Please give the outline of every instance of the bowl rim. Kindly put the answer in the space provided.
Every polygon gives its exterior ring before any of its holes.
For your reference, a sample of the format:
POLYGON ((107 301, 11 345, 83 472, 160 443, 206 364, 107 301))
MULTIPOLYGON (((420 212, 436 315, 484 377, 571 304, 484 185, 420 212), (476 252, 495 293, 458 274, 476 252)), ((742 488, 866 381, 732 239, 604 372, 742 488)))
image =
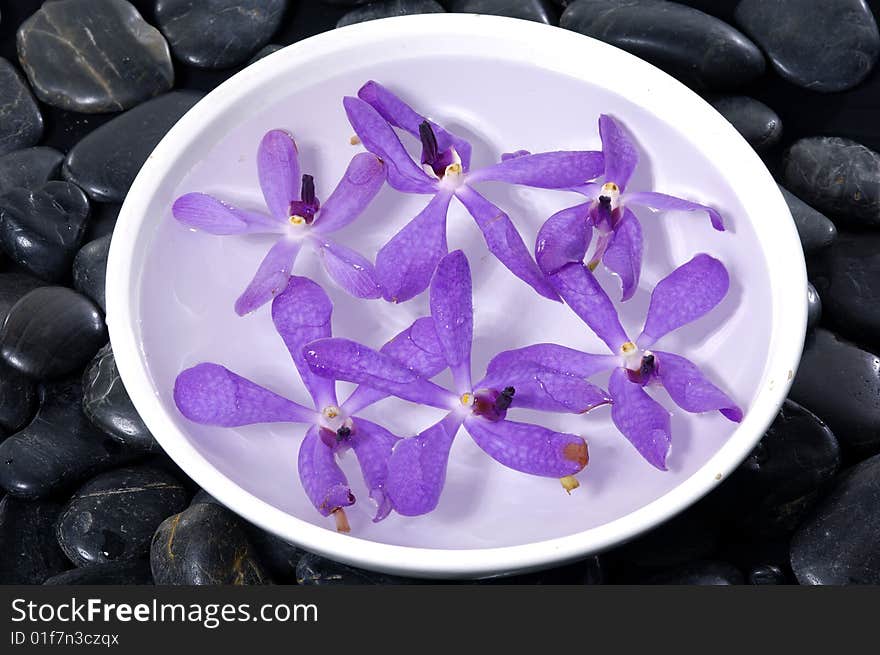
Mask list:
POLYGON ((517 573, 552 566, 594 554, 631 539, 674 516, 713 489, 734 470, 758 442, 775 417, 788 392, 802 352, 807 325, 806 272, 804 257, 793 221, 781 220, 790 213, 777 185, 759 157, 732 126, 702 98, 666 73, 618 48, 568 30, 512 18, 466 14, 430 14, 383 19, 335 29, 292 44, 243 69, 208 94, 179 120, 154 150, 135 179, 121 209, 111 242, 106 275, 107 325, 119 373, 136 409, 167 454, 199 485, 223 504, 255 525, 307 550, 348 564, 382 572, 429 578, 470 578, 517 573), (183 430, 177 428, 154 390, 139 337, 140 273, 138 240, 148 226, 147 205, 163 183, 173 162, 235 102, 288 71, 352 48, 384 48, 393 56, 394 43, 406 48, 408 55, 434 54, 451 39, 469 44, 469 53, 526 63, 595 84, 610 86, 664 121, 688 125, 688 136, 697 142, 710 139, 714 150, 725 153, 725 175, 749 191, 745 212, 766 250, 773 313, 768 358, 755 399, 738 428, 699 470, 664 495, 615 520, 574 534, 520 545, 477 549, 440 549, 393 545, 341 534, 290 515, 246 491, 215 468, 188 441, 183 430), (616 80, 592 79, 581 62, 601 57, 604 69, 617 71, 616 80), (756 222, 756 209, 767 215, 780 215, 780 220, 756 222))

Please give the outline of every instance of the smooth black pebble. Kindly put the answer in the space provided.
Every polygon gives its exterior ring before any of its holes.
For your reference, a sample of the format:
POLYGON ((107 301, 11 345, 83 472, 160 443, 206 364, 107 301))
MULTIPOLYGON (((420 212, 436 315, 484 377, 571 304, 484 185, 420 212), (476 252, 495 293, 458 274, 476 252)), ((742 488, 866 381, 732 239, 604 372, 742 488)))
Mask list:
POLYGON ((750 97, 739 96, 724 96, 713 99, 710 104, 730 122, 750 145, 759 153, 763 153, 779 143, 782 135, 782 122, 776 112, 763 103, 750 97))
POLYGON ((6 495, 0 502, 0 584, 6 585, 19 584, 41 584, 47 579, 69 568, 70 564, 60 549, 54 536, 54 526, 60 511, 60 505, 50 501, 29 501, 6 495))
POLYGON ((75 257, 73 263, 73 280, 75 289, 92 299, 102 310, 106 312, 105 294, 106 270, 111 238, 109 234, 83 245, 75 257))
POLYGON ((153 581, 149 563, 145 558, 140 560, 115 562, 90 565, 86 567, 72 569, 49 578, 43 584, 49 586, 72 585, 152 585, 153 581))
POLYGON ((337 585, 343 586, 352 585, 371 585, 412 584, 412 580, 405 578, 378 573, 352 567, 320 556, 312 553, 307 553, 300 558, 297 564, 296 571, 297 583, 301 585, 326 586, 337 585))
POLYGON ((550 0, 451 0, 447 5, 450 11, 455 12, 505 16, 515 18, 529 20, 546 24, 555 24, 558 20, 558 10, 550 0))
POLYGON ((17 187, 35 191, 39 189, 47 182, 58 177, 64 156, 61 152, 49 147, 38 146, 15 151, 0 157, 0 196, 17 187))
POLYGON ((0 155, 31 146, 39 141, 43 133, 43 119, 39 108, 26 83, 12 64, 0 56, 0 155))
POLYGON ((337 23, 337 27, 341 27, 377 19, 409 15, 433 13, 442 13, 446 11, 436 0, 382 0, 357 7, 342 17, 337 23))
POLYGON ((671 570, 660 573, 646 580, 646 584, 663 585, 684 585, 717 586, 740 585, 745 584, 744 576, 740 570, 727 562, 715 561, 696 561, 671 570))
POLYGON ((822 303, 821 298, 814 286, 808 282, 807 296, 808 310, 808 330, 812 330, 819 324, 822 314, 822 303))
POLYGON ((0 428, 10 433, 14 432, 20 429, 30 421, 35 412, 37 395, 35 386, 33 381, 0 361, 0 428))
POLYGON ((837 237, 837 230, 835 224, 827 217, 804 202, 781 185, 779 188, 787 204, 798 233, 804 253, 809 255, 829 246, 837 237))

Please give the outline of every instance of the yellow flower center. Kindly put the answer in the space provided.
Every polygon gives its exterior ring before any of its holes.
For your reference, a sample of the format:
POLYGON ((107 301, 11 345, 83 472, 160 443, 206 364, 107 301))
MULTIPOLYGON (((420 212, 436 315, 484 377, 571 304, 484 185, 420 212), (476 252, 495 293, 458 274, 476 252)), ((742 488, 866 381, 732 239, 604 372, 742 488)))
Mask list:
POLYGON ((445 176, 458 176, 462 174, 463 169, 461 163, 452 163, 447 166, 445 170, 445 176))
POLYGON ((636 350, 636 346, 632 341, 624 343, 621 347, 621 351, 623 355, 629 355, 633 354, 636 350))
POLYGON ((469 407, 473 406, 474 402, 474 397, 472 393, 465 393, 460 396, 460 401, 463 406, 469 407))
POLYGON ((608 193, 619 193, 620 190, 618 185, 613 182, 607 182, 602 186, 602 191, 608 193))
POLYGON ((293 215, 288 218, 290 224, 296 226, 301 226, 306 224, 307 222, 305 218, 299 215, 293 215))
POLYGON ((326 407, 322 410, 322 415, 326 418, 330 420, 334 419, 338 417, 340 413, 340 409, 335 406, 331 405, 326 407))

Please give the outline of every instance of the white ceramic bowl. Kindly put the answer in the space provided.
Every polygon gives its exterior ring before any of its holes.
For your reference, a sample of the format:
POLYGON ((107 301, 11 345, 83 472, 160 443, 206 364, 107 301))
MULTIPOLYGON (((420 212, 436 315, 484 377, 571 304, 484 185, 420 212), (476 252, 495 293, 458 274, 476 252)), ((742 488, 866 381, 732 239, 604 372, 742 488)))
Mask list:
MULTIPOLYGON (((782 197, 762 162, 730 125, 703 100, 666 74, 621 50, 574 33, 524 21, 471 15, 430 15, 378 21, 336 30, 297 43, 256 63, 217 88, 180 120, 151 155, 127 196, 112 241, 107 274, 108 325, 119 371, 135 406, 165 450, 201 486, 244 518, 310 551, 365 568, 424 577, 478 577, 545 567, 610 548, 668 519, 719 484, 752 449, 774 417, 787 392, 801 353, 806 324, 805 265, 796 232, 782 197), (233 430, 194 425, 178 414, 170 397, 175 375, 199 361, 215 361, 303 403, 308 400, 265 309, 241 320, 231 306, 269 245, 257 238, 220 238, 186 231, 170 217, 174 197, 188 191, 208 191, 254 209, 262 206, 255 174, 255 147, 264 131, 281 126, 297 135, 305 170, 314 172, 324 198, 354 152, 340 99, 371 78, 381 81, 426 113, 475 140, 474 167, 491 163, 505 150, 599 149, 596 121, 602 111, 621 119, 637 140, 643 159, 630 188, 652 188, 714 205, 723 213, 731 231, 715 233, 703 216, 641 213, 647 250, 641 290, 621 311, 627 329, 638 329, 653 284, 698 252, 708 252, 726 263, 733 281, 729 297, 709 316, 667 338, 662 346, 692 358, 747 411, 742 424, 734 425, 716 414, 689 416, 655 394, 673 413, 674 444, 668 473, 651 469, 611 426, 606 407, 584 416, 528 416, 555 428, 584 433, 590 442, 592 459, 575 494, 566 497, 556 481, 514 474, 486 458, 462 432, 455 444, 443 499, 434 514, 414 519, 396 516, 374 525, 363 499, 351 511, 352 535, 339 534, 308 503, 296 477, 296 451, 304 430, 296 426, 254 426, 233 430)), ((603 352, 597 339, 563 306, 541 300, 489 256, 470 219, 458 208, 450 214, 450 248, 464 247, 475 271, 476 317, 475 376, 496 351, 553 339, 587 351, 603 352)), ((377 301, 353 301, 325 283, 335 303, 334 332, 378 346, 427 308, 423 297, 396 307, 377 301)), ((342 238, 370 256, 426 202, 387 189, 342 238)), ((570 194, 492 187, 488 195, 508 210, 530 244, 544 218, 575 200, 570 194)), ((415 434, 437 416, 390 399, 372 413, 399 435, 415 434)), ((298 262, 296 272, 327 282, 319 267, 298 262)), ((354 467, 345 465, 357 496, 366 499, 354 467)), ((602 282, 615 298, 617 281, 603 272, 602 282)))

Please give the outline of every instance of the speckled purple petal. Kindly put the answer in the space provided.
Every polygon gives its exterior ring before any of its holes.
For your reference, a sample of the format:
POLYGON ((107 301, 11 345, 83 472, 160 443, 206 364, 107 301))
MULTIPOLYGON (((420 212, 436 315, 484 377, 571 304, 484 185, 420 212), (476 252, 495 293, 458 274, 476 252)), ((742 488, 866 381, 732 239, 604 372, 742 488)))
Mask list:
POLYGON ((325 269, 333 281, 350 295, 356 298, 368 299, 381 298, 381 289, 375 269, 372 263, 359 253, 325 237, 315 241, 318 245, 318 252, 325 269))
POLYGON ((600 372, 609 370, 619 365, 618 357, 614 355, 599 355, 586 353, 563 346, 549 343, 541 343, 518 349, 505 351, 495 356, 488 365, 488 372, 491 377, 499 379, 503 377, 508 369, 519 366, 524 363, 530 363, 546 369, 583 378, 588 378, 600 372))
POLYGON ((446 218, 452 194, 446 192, 439 192, 426 207, 379 250, 376 260, 376 270, 385 299, 391 302, 405 302, 427 289, 439 261, 447 252, 446 227, 446 218))
POLYGON ((323 204, 313 225, 314 230, 320 233, 327 234, 340 230, 360 216, 381 189, 386 179, 385 165, 372 153, 360 153, 351 160, 343 177, 336 188, 323 204))
POLYGON ((389 124, 371 105, 356 97, 346 97, 343 102, 350 123, 366 149, 381 159, 385 163, 388 183, 398 191, 414 193, 436 193, 437 181, 429 176, 410 156, 389 124))
POLYGON ((241 316, 251 313, 274 298, 278 294, 285 289, 297 256, 301 248, 301 242, 283 236, 271 248, 261 263, 253 279, 245 290, 235 303, 235 312, 241 316))
POLYGON ((629 340, 621 324, 616 310, 612 302, 590 271, 582 264, 568 264, 555 273, 550 278, 559 294, 578 316, 606 343, 613 353, 618 354, 621 346, 629 340))
POLYGON ((393 448, 401 439, 383 427, 361 418, 356 418, 354 423, 355 427, 350 440, 350 444, 354 451, 370 494, 370 498, 376 503, 377 510, 374 521, 378 522, 386 517, 392 509, 391 502, 385 491, 385 487, 388 470, 388 461, 391 456, 393 448))
POLYGON ((630 382, 625 371, 619 367, 612 373, 609 384, 609 392, 612 398, 612 420, 620 431, 649 463, 661 470, 667 470, 666 462, 671 446, 671 425, 669 413, 646 393, 642 386, 630 382))
POLYGON ((528 284, 541 295, 552 300, 558 300, 557 294, 535 262, 528 248, 508 215, 480 194, 465 185, 456 190, 456 195, 475 220, 484 237, 489 251, 516 276, 528 284))
MULTIPOLYGON (((427 119, 415 111, 407 104, 381 84, 374 81, 368 81, 358 92, 358 96, 373 107, 390 124, 403 130, 418 138, 419 134, 419 125, 427 119)), ((438 149, 442 152, 454 147, 460 158, 465 172, 470 166, 472 146, 469 142, 449 132, 445 128, 429 120, 438 145, 438 149)))
POLYGON ((472 390, 470 360, 473 335, 473 319, 472 286, 470 267, 466 257, 461 250, 456 250, 445 256, 439 263, 430 286, 430 307, 436 335, 459 392, 464 393, 472 390))
POLYGON ((260 423, 287 422, 312 423, 317 419, 316 412, 287 399, 232 372, 219 364, 203 363, 181 372, 176 379, 173 393, 176 406, 185 417, 194 422, 201 424, 230 427, 260 423))
POLYGON ((566 264, 582 262, 590 244, 593 230, 589 220, 589 211, 590 203, 585 203, 564 209, 550 217, 541 227, 536 238, 535 256, 540 269, 547 275, 553 274, 566 264))
POLYGON ((461 424, 461 419, 451 413, 441 421, 425 430, 417 436, 408 438, 398 443, 388 463, 388 474, 385 487, 394 509, 398 513, 405 516, 416 516, 425 514, 436 508, 445 483, 447 465, 451 446, 461 424))
POLYGON ((729 287, 729 274, 721 262, 706 254, 698 254, 690 261, 679 267, 655 286, 651 299, 643 332, 637 340, 637 345, 641 348, 646 348, 668 333, 700 318, 720 303, 727 294, 729 287))
MULTIPOLYGON (((423 317, 418 319, 409 327, 397 335, 380 349, 380 352, 397 360, 421 377, 429 379, 448 367, 435 331, 433 319, 429 317, 423 317)), ((343 404, 343 409, 350 415, 386 397, 387 393, 364 386, 359 386, 343 404)))
POLYGON ((188 227, 216 235, 227 235, 253 233, 277 233, 282 231, 283 226, 275 219, 260 213, 237 209, 210 195, 201 193, 190 193, 177 198, 172 207, 172 212, 176 220, 188 227))
POLYGON ((504 420, 495 422, 488 421, 480 417, 472 416, 465 420, 465 428, 480 448, 499 463, 517 471, 534 475, 560 478, 578 473, 585 467, 589 459, 586 442, 579 436, 556 432, 540 426, 504 420))
POLYGON ((334 382, 314 374, 305 361, 303 347, 311 341, 331 336, 331 322, 333 306, 325 291, 315 282, 305 277, 293 276, 282 293, 275 298, 271 310, 272 319, 276 330, 288 349, 303 382, 319 410, 328 405, 336 405, 337 401, 334 382))
POLYGON ((333 450, 321 440, 318 427, 312 426, 308 431, 300 447, 298 459, 298 469, 301 482, 308 497, 317 510, 324 516, 328 516, 338 509, 353 505, 355 501, 344 474, 336 462, 333 450))
POLYGON ((583 413, 609 402, 607 394, 598 387, 588 382, 583 378, 551 370, 533 362, 524 361, 507 367, 474 386, 478 389, 486 387, 497 389, 513 387, 515 391, 511 407, 531 409, 552 412, 560 412, 583 413))
POLYGON ((301 181, 301 171, 298 159, 298 152, 294 139, 288 132, 276 129, 268 132, 262 139, 258 149, 257 160, 259 181, 266 202, 271 214, 279 220, 287 220, 291 201, 298 200, 301 181))
POLYGON ((632 142, 617 122, 609 116, 602 114, 599 119, 599 129, 605 160, 605 181, 616 183, 622 191, 625 189, 634 171, 639 159, 637 150, 632 142))
POLYGON ((580 185, 601 175, 604 167, 604 158, 601 152, 589 151, 559 151, 533 154, 515 157, 470 173, 467 179, 468 183, 495 181, 546 189, 564 189, 580 185))
POLYGON ((459 396, 422 378, 404 364, 388 356, 348 339, 333 338, 318 340, 307 345, 304 351, 306 361, 313 372, 323 377, 362 384, 412 402, 444 409, 455 407, 459 396))
POLYGON ((627 204, 645 207, 657 211, 703 211, 708 214, 713 227, 721 232, 725 230, 722 218, 718 211, 708 206, 660 193, 654 192, 637 192, 635 193, 627 193, 623 199, 627 204))
POLYGON ((622 301, 629 300, 634 294, 638 286, 641 271, 643 247, 642 230, 638 219, 630 209, 624 209, 623 217, 615 229, 602 260, 605 265, 620 278, 622 287, 622 301))
POLYGON ((688 412, 697 413, 717 410, 732 422, 741 422, 744 413, 728 396, 705 377, 696 365, 685 358, 671 353, 654 351, 658 376, 665 389, 676 404, 688 412))

